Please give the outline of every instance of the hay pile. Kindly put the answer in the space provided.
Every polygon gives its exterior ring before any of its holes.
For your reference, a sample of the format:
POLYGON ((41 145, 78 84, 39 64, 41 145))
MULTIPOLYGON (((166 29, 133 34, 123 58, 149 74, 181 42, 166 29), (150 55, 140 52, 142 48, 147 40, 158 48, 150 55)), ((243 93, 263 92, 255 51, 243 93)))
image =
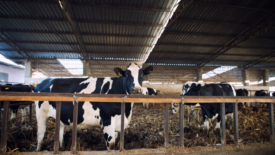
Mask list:
MULTIPOLYGON (((155 148, 164 147, 164 104, 155 104, 153 108, 151 103, 149 109, 144 108, 141 104, 136 104, 134 107, 132 119, 128 129, 126 129, 124 138, 126 150, 144 148, 155 148)), ((267 108, 248 108, 239 110, 239 140, 242 144, 259 142, 262 143, 269 141, 269 121, 267 108)), ((25 128, 21 126, 21 119, 17 120, 16 125, 17 127, 13 129, 9 125, 8 134, 8 152, 20 151, 25 152, 30 152, 35 151, 37 140, 36 134, 37 132, 36 119, 34 114, 33 119, 33 126, 25 128)), ((185 147, 206 146, 213 146, 217 143, 216 135, 214 131, 215 122, 210 123, 210 127, 209 136, 205 137, 202 126, 202 121, 199 126, 197 122, 201 120, 190 119, 190 123, 185 120, 185 147)), ((77 145, 77 149, 81 151, 100 150, 106 150, 104 137, 101 128, 93 128, 90 129, 78 131, 77 145)), ((173 115, 170 106, 169 113, 169 130, 170 138, 169 143, 173 146, 179 146, 179 140, 178 132, 179 128, 179 114, 173 115)), ((54 119, 50 119, 47 124, 47 128, 45 136, 42 143, 41 150, 46 150, 53 151, 54 141, 54 132, 55 126, 54 119)), ((63 148, 60 150, 69 151, 71 148, 72 133, 70 129, 65 129, 63 148)), ((233 136, 233 130, 227 130, 227 144, 234 144, 233 136)), ((116 149, 119 149, 119 144, 117 144, 116 149)))

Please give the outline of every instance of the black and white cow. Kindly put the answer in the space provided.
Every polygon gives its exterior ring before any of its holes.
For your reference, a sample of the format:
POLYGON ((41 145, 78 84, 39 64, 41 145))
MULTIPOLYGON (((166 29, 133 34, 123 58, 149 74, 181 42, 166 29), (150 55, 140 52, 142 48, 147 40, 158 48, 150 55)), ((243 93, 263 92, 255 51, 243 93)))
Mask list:
MULTIPOLYGON (((249 93, 247 89, 237 89, 236 92, 236 96, 249 96, 249 93)), ((247 103, 242 103, 244 107, 246 105, 248 107, 250 107, 250 103, 249 103, 245 102, 247 103)))
MULTIPOLYGON (((255 92, 255 96, 270 96, 270 94, 265 90, 259 90, 255 92)), ((265 103, 257 103, 261 106, 259 107, 267 107, 267 104, 265 103)))
MULTIPOLYGON (((184 96, 236 96, 236 95, 234 87, 227 83, 223 82, 224 83, 216 84, 212 84, 192 83, 189 87, 184 94, 184 96)), ((203 103, 205 104, 200 104, 202 111, 203 120, 208 134, 209 126, 209 121, 208 119, 212 120, 216 118, 217 118, 217 123, 215 127, 216 131, 217 129, 217 134, 220 134, 219 130, 220 130, 221 115, 220 114, 220 103, 213 103, 207 104, 209 103, 203 103)), ((233 104, 229 103, 225 103, 225 112, 226 114, 233 113, 233 104)), ((179 110, 178 104, 174 103, 172 105, 172 109, 173 113, 177 113, 179 110)), ((185 105, 196 105, 196 103, 185 103, 185 105)))
MULTIPOLYGON (((17 84, 6 84, 5 87, 1 87, 1 92, 33 92, 31 91, 35 88, 31 85, 17 84), (13 86, 15 87, 12 87, 13 86)), ((14 105, 16 106, 11 106, 9 109, 11 113, 11 118, 10 118, 12 122, 12 126, 14 129, 15 118, 17 117, 17 113, 18 109, 21 109, 22 116, 27 113, 28 109, 28 105, 14 105)), ((20 103, 29 103, 29 101, 12 101, 11 100, 10 105, 12 105, 20 103)), ((24 119, 24 117, 22 117, 21 123, 23 123, 24 119)), ((1 101, 1 104, 3 104, 3 101, 1 101)))
MULTIPOLYGON (((153 70, 153 66, 149 66, 143 70, 135 63, 131 63, 124 72, 121 68, 114 68, 115 73, 120 77, 114 77, 96 78, 90 77, 86 78, 50 79, 46 79, 36 86, 35 92, 41 93, 45 92, 49 93, 69 93, 92 94, 133 94, 133 92, 140 92, 141 88, 143 75, 148 75, 153 70)), ((108 150, 113 149, 117 132, 120 132, 121 114, 121 103, 88 102, 79 102, 78 113, 78 128, 88 128, 92 126, 98 126, 102 128, 104 133, 104 137, 106 141, 106 146, 108 150)), ((37 150, 39 152, 46 129, 46 124, 47 118, 51 117, 55 118, 56 112, 55 108, 56 106, 56 102, 42 101, 36 101, 36 113, 38 129, 37 141, 37 150)), ((73 121, 73 102, 62 102, 61 109, 60 136, 60 145, 62 146, 64 127, 72 127, 73 121)), ((125 104, 125 121, 124 128, 127 126, 131 119, 133 104, 125 104)))
MULTIPOLYGON (((160 91, 152 88, 146 87, 142 87, 142 95, 153 95, 151 96, 157 95, 161 92, 160 91)), ((145 102, 143 102, 143 107, 147 106, 146 107, 147 109, 149 107, 149 103, 145 102)))

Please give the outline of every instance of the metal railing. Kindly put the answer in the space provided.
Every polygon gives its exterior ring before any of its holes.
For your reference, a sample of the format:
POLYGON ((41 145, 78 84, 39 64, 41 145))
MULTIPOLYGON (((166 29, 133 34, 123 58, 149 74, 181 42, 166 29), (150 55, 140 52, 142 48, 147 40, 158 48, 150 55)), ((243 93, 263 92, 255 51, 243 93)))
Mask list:
POLYGON ((237 103, 242 102, 262 102, 270 104, 269 105, 270 137, 270 141, 274 143, 274 123, 273 104, 275 101, 275 97, 244 97, 222 96, 155 96, 133 95, 121 95, 107 94, 109 95, 101 94, 90 94, 46 93, 8 93, 0 92, 0 101, 4 101, 4 111, 2 121, 1 141, 0 148, 0 153, 5 152, 7 143, 7 119, 8 113, 9 101, 57 101, 56 110, 55 137, 54 138, 54 153, 58 153, 59 147, 59 137, 61 105, 61 101, 70 101, 74 102, 73 122, 72 141, 72 152, 74 155, 77 151, 76 149, 77 129, 77 122, 78 102, 83 102, 87 101, 94 102, 121 102, 121 123, 120 146, 120 151, 124 151, 124 125, 125 103, 128 104, 132 102, 149 102, 160 103, 165 104, 165 120, 164 118, 165 130, 164 137, 165 141, 164 144, 165 148, 169 148, 169 133, 168 129, 169 123, 168 124, 169 112, 169 103, 180 103, 180 118, 179 122, 180 126, 180 147, 184 149, 184 103, 220 103, 221 109, 222 118, 221 125, 222 131, 222 135, 221 139, 222 145, 226 145, 225 122, 225 103, 230 103, 234 104, 234 109, 233 113, 234 117, 234 144, 238 146, 238 108, 237 103))

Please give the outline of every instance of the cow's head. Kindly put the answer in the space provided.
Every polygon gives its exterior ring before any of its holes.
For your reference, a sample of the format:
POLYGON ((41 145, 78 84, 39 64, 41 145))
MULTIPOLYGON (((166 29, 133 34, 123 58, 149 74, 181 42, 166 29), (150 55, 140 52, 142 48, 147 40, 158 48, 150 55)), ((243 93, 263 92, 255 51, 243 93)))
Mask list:
POLYGON ((190 86, 187 84, 183 84, 182 91, 181 97, 182 96, 186 93, 190 86))
MULTIPOLYGON (((200 92, 201 88, 202 87, 200 83, 191 83, 193 84, 189 83, 191 84, 184 84, 183 87, 181 96, 200 96, 200 92)), ((179 112, 179 107, 181 106, 177 103, 171 103, 172 109, 173 114, 175 114, 179 112)), ((188 103, 188 105, 195 105, 195 103, 188 103)))
POLYGON ((114 68, 115 73, 119 76, 127 78, 126 79, 127 83, 127 87, 130 87, 130 92, 129 94, 137 93, 141 93, 141 89, 143 77, 144 75, 148 75, 153 71, 153 67, 151 66, 146 67, 144 70, 141 70, 141 68, 138 64, 134 63, 130 63, 128 67, 127 67, 125 71, 124 71, 120 68, 114 68))

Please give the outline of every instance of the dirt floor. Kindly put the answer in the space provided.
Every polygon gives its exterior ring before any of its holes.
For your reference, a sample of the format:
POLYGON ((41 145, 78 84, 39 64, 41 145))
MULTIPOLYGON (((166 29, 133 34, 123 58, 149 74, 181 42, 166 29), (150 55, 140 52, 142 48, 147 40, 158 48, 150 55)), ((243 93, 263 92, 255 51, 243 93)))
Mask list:
MULTIPOLYGON (((132 120, 125 132, 124 140, 125 142, 124 148, 127 150, 145 148, 164 148, 164 104, 151 104, 148 109, 143 107, 140 103, 134 105, 132 120)), ((248 145, 263 146, 275 146, 274 144, 268 143, 270 141, 270 137, 268 113, 268 109, 256 107, 250 108, 241 108, 241 105, 239 108, 239 138, 240 146, 229 145, 234 143, 233 129, 226 129, 226 142, 228 145, 226 149, 230 148, 234 149, 248 145)), ((203 123, 201 119, 196 119, 190 112, 189 117, 189 122, 185 117, 185 147, 186 147, 185 151, 192 150, 196 150, 208 148, 210 149, 217 148, 217 138, 214 130, 215 122, 210 123, 210 128, 209 135, 206 137, 203 127, 203 123)), ((10 154, 14 152, 33 152, 36 148, 37 139, 36 135, 37 131, 36 120, 35 115, 33 115, 33 124, 29 127, 25 127, 25 123, 21 124, 20 113, 16 123, 16 127, 12 129, 9 125, 8 136, 7 154, 10 154)), ((77 137, 77 151, 106 150, 104 137, 101 128, 93 128, 91 129, 78 131, 77 137)), ((170 137, 169 141, 171 152, 177 152, 179 143, 179 138, 178 134, 179 128, 179 114, 172 115, 171 104, 169 104, 169 131, 170 137)), ((45 136, 42 145, 41 150, 53 151, 54 141, 54 132, 55 126, 54 119, 49 119, 45 136)), ((70 129, 65 129, 63 148, 59 149, 62 151, 70 151, 71 149, 72 133, 70 129)), ((196 109, 194 112, 200 114, 200 109, 196 109)), ((115 148, 119 150, 119 143, 115 148)))

